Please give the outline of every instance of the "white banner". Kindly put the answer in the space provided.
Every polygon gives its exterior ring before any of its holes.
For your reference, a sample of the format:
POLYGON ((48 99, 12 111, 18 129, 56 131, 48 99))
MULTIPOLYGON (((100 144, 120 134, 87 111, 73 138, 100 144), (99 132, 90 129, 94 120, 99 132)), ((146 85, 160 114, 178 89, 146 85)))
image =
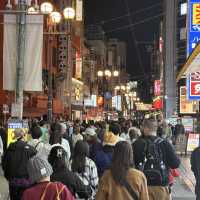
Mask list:
POLYGON ((83 1, 81 0, 76 0, 76 21, 82 21, 83 15, 83 1))
MULTIPOLYGON (((24 65, 24 91, 42 91, 42 62, 43 28, 43 16, 33 15, 27 15, 26 36, 25 46, 24 65)), ((17 52, 16 19, 16 15, 4 15, 4 36, 3 59, 3 89, 6 90, 11 90, 11 91, 15 90, 16 84, 16 66, 17 52)))

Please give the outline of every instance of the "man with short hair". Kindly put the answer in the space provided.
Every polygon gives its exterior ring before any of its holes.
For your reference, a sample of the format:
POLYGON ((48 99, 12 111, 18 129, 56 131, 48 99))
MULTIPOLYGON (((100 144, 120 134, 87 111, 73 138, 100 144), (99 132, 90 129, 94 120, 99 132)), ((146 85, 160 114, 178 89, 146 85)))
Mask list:
POLYGON ((169 182, 168 178, 169 176, 169 170, 170 168, 174 169, 179 167, 180 163, 179 159, 176 155, 174 150, 172 146, 168 141, 158 137, 156 135, 158 125, 156 120, 152 119, 144 119, 142 126, 142 131, 143 135, 133 144, 133 150, 136 168, 141 170, 146 175, 148 183, 149 197, 150 200, 170 200, 170 195, 168 186, 169 182))

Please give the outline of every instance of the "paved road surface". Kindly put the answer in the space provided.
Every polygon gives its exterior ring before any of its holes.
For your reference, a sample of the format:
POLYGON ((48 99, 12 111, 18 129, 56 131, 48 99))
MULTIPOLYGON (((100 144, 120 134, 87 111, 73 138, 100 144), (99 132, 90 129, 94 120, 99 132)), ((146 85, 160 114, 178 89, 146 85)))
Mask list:
POLYGON ((180 169, 181 176, 178 178, 177 178, 172 191, 172 199, 175 200, 195 200, 194 187, 195 189, 195 179, 193 173, 192 173, 190 164, 190 160, 189 156, 187 157, 182 157, 181 159, 181 163, 182 161, 179 171, 180 169))

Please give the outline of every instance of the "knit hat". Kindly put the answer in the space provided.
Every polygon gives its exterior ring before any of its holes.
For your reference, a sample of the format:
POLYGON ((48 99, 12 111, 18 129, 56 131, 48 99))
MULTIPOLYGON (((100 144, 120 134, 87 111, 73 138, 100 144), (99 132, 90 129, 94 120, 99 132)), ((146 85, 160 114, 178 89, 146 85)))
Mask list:
POLYGON ((37 154, 37 155, 31 158, 28 162, 27 168, 29 176, 29 177, 33 183, 38 182, 42 179, 45 178, 50 177, 53 172, 51 165, 49 163, 46 158, 45 158, 41 155, 37 154))
POLYGON ((96 134, 95 130, 92 128, 88 128, 85 130, 85 134, 91 136, 95 136, 96 134))
POLYGON ((111 146, 115 146, 118 141, 118 137, 111 132, 108 132, 104 134, 103 144, 104 146, 107 145, 111 146))
POLYGON ((20 128, 16 128, 14 131, 15 138, 19 138, 24 136, 25 134, 24 130, 20 128))

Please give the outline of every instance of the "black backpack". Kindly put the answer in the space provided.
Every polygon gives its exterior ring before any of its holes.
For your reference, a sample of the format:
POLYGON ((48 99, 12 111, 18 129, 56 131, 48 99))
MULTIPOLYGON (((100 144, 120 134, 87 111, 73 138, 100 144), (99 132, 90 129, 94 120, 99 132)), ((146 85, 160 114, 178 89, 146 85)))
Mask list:
POLYGON ((144 157, 144 158, 143 162, 139 163, 138 169, 144 173, 147 179, 147 184, 150 186, 163 186, 167 185, 168 181, 168 170, 163 160, 163 154, 160 145, 164 140, 163 139, 158 137, 153 141, 149 139, 148 140, 144 140, 145 144, 144 153, 143 151, 144 157))

